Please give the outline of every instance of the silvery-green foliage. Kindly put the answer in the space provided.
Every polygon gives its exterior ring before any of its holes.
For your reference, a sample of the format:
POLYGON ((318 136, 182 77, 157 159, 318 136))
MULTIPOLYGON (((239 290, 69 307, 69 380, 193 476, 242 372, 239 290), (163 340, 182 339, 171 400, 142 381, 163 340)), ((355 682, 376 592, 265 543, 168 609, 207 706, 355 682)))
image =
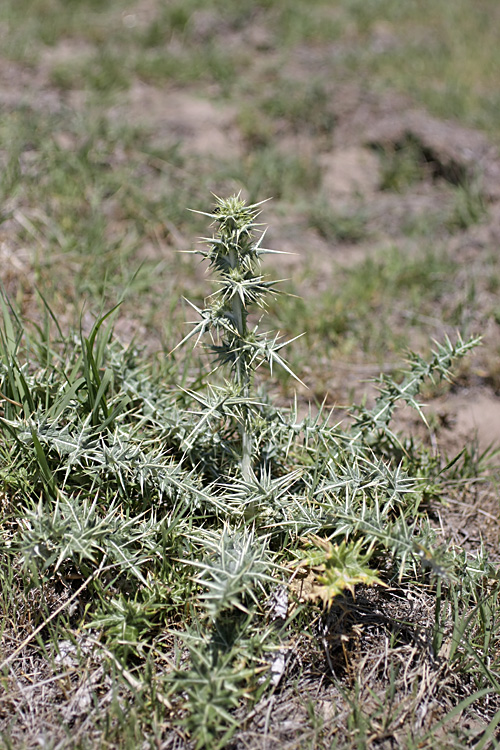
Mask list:
POLYGON ((206 539, 207 557, 202 561, 193 561, 191 564, 200 571, 195 580, 204 589, 201 598, 209 616, 215 620, 225 611, 237 610, 248 612, 248 608, 258 605, 260 596, 265 595, 266 585, 274 580, 269 574, 272 567, 272 556, 268 549, 268 539, 258 539, 252 529, 231 532, 225 529, 219 536, 206 539))
POLYGON ((190 369, 170 356, 158 374, 132 346, 125 350, 113 339, 111 313, 97 320, 88 336, 70 337, 57 347, 46 337, 35 342, 3 295, 0 299, 4 322, 0 334, 1 450, 10 460, 0 472, 5 491, 12 497, 10 515, 1 530, 1 546, 39 581, 59 576, 89 577, 89 593, 97 603, 81 626, 98 629, 107 648, 124 659, 161 652, 166 631, 188 646, 167 679, 170 696, 186 709, 181 718, 198 747, 222 747, 238 726, 233 711, 263 694, 270 663, 266 655, 281 648, 294 630, 283 632, 270 621, 269 602, 276 586, 288 586, 296 565, 308 567, 303 542, 314 538, 327 552, 329 597, 344 589, 340 582, 404 580, 405 575, 454 578, 454 554, 439 546, 421 508, 426 475, 412 471, 402 443, 390 424, 399 400, 422 412, 417 393, 426 379, 449 378, 453 361, 465 355, 478 340, 439 343, 428 362, 413 353, 401 383, 385 377, 379 381, 379 395, 373 407, 354 407, 351 425, 335 424, 335 414, 321 408, 300 419, 297 402, 289 410, 276 406, 257 381, 260 366, 290 368, 280 354, 285 342, 249 323, 252 310, 265 311, 267 295, 277 295, 276 284, 261 272, 265 235, 257 221, 260 204, 248 205, 238 196, 216 200, 215 210, 207 214, 215 230, 198 251, 216 275, 216 289, 202 308, 192 305, 198 317, 180 344, 204 342, 220 373, 189 377, 190 369))

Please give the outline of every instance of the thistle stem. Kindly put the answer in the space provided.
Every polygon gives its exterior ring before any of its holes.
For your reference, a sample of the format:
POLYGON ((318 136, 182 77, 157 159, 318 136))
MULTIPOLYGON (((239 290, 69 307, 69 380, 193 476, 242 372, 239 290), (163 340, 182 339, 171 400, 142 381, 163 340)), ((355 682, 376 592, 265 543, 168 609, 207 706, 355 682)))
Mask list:
MULTIPOLYGON (((251 432, 248 428, 248 421, 249 411, 248 406, 243 404, 243 418, 240 424, 239 429, 241 437, 241 470, 244 481, 251 482, 254 477, 252 456, 253 452, 253 440, 251 432)), ((235 295, 232 300, 232 310, 235 326, 242 341, 245 340, 247 334, 246 315, 246 311, 242 302, 239 296, 235 295)), ((242 394, 245 400, 249 398, 250 392, 251 378, 248 364, 243 358, 239 358, 237 365, 237 377, 238 383, 242 389, 242 394)))

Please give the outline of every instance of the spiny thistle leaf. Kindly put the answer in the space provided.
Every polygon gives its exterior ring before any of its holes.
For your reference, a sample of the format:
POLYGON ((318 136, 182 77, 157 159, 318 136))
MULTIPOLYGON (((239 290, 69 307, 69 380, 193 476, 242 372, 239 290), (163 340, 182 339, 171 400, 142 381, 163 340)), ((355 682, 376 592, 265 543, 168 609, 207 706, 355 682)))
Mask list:
POLYGON ((353 413, 357 413, 352 429, 356 440, 363 436, 369 444, 378 442, 383 433, 389 438, 391 442, 399 445, 398 438, 390 431, 389 426, 397 401, 403 401, 417 411, 421 418, 426 421, 417 397, 425 380, 430 379, 433 383, 437 380, 451 380, 451 366, 456 360, 463 357, 480 343, 481 337, 472 337, 465 342, 459 334, 454 345, 447 336, 443 344, 436 342, 436 349, 432 352, 432 356, 428 362, 415 353, 410 353, 409 361, 410 367, 404 374, 403 381, 399 385, 391 378, 384 376, 375 380, 379 385, 379 395, 372 410, 357 406, 352 409, 353 413))
POLYGON ((225 530, 220 539, 215 557, 204 562, 192 560, 191 564, 202 571, 195 581, 206 589, 202 596, 208 614, 215 620, 223 610, 235 608, 245 613, 251 601, 258 603, 257 590, 263 590, 264 583, 273 581, 268 572, 271 562, 267 547, 267 540, 257 540, 252 531, 230 533, 225 530))

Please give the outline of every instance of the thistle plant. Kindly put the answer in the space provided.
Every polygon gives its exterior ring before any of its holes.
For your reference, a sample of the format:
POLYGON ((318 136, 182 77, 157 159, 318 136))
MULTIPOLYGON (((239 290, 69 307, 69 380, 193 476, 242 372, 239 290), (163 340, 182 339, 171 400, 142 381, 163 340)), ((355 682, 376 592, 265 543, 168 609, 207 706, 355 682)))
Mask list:
MULTIPOLYGON (((425 513, 424 494, 426 483, 441 492, 447 472, 431 473, 418 446, 412 449, 413 461, 391 424, 398 403, 407 404, 423 416, 418 396, 424 380, 449 378, 453 363, 478 343, 474 340, 438 343, 428 362, 413 354, 400 382, 381 377, 374 406, 353 407, 352 423, 342 429, 322 408, 299 420, 298 408, 281 409, 254 387, 254 373, 261 364, 283 367, 295 377, 280 353, 285 344, 276 333, 261 332, 255 311, 265 311, 267 299, 279 289, 261 273, 261 257, 274 251, 262 247, 265 234, 258 221, 260 204, 246 205, 239 195, 217 200, 214 211, 205 215, 213 222, 214 233, 197 252, 217 275, 217 288, 201 309, 190 302, 198 317, 181 343, 206 339, 208 350, 227 377, 221 386, 199 377, 189 388, 171 386, 181 378, 172 359, 164 359, 158 375, 133 347, 124 350, 113 338, 109 314, 96 322, 89 337, 71 338, 58 347, 49 340, 49 326, 30 334, 0 289, 0 497, 5 509, 0 527, 0 551, 13 569, 24 569, 35 585, 60 586, 79 578, 87 599, 77 631, 100 631, 96 646, 130 686, 143 688, 148 712, 156 699, 174 713, 196 749, 225 747, 241 726, 242 708, 254 706, 283 679, 289 640, 306 630, 314 641, 318 618, 326 625, 338 599, 342 608, 359 588, 440 583, 434 642, 440 647, 450 611, 456 611, 454 631, 457 650, 469 621, 447 592, 455 580, 477 593, 478 581, 487 588, 497 575, 489 563, 460 557, 439 540, 425 513), (176 664, 163 674, 163 663, 176 664), (276 592, 280 592, 279 616, 276 607, 276 592), (127 667, 133 657, 134 676, 127 667)), ((37 628, 0 666, 7 667, 38 632, 37 628)), ((53 640, 57 651, 61 622, 54 622, 53 640)), ((56 619, 58 610, 48 615, 46 626, 56 619)), ((485 622, 492 618, 481 600, 485 622)))
POLYGON ((209 268, 219 274, 219 289, 209 297, 207 307, 201 309, 189 302, 201 318, 178 346, 195 336, 197 343, 205 333, 211 336, 209 348, 214 355, 218 366, 224 365, 230 369, 231 381, 221 399, 232 396, 233 413, 238 423, 241 440, 241 473, 244 481, 251 483, 254 478, 252 427, 252 410, 255 405, 250 398, 254 370, 266 361, 272 370, 274 363, 284 367, 292 376, 296 377, 278 352, 289 342, 282 342, 277 335, 273 338, 268 334, 258 332, 258 324, 250 328, 248 318, 252 306, 265 309, 267 294, 277 294, 276 285, 279 281, 268 281, 260 272, 261 256, 277 252, 261 247, 265 232, 257 233, 261 225, 256 221, 261 203, 247 205, 238 194, 225 199, 216 197, 216 207, 213 213, 198 212, 211 218, 217 229, 213 237, 204 239, 209 248, 193 251, 209 261, 209 268))

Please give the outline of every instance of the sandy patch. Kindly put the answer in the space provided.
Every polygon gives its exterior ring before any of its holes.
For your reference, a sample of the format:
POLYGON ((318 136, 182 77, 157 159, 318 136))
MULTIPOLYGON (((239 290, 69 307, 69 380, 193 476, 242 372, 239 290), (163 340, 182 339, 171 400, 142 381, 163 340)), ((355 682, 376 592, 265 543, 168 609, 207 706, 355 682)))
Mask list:
POLYGON ((234 125, 235 111, 233 107, 217 105, 211 101, 189 93, 151 86, 137 80, 132 86, 123 103, 111 110, 110 114, 111 118, 119 118, 133 124, 147 124, 163 142, 180 142, 183 150, 188 153, 227 159, 239 156, 242 148, 238 132, 234 125))
POLYGON ((489 390, 466 389, 456 394, 451 394, 447 396, 442 405, 438 410, 441 417, 446 419, 447 429, 443 430, 442 436, 445 441, 452 438, 463 445, 477 439, 480 450, 484 450, 491 446, 500 446, 500 398, 489 390))
POLYGON ((323 170, 323 186, 326 196, 334 202, 339 198, 358 196, 369 196, 376 192, 380 185, 381 171, 379 159, 373 151, 367 148, 356 146, 335 149, 331 152, 323 155, 320 160, 320 164, 323 170))

